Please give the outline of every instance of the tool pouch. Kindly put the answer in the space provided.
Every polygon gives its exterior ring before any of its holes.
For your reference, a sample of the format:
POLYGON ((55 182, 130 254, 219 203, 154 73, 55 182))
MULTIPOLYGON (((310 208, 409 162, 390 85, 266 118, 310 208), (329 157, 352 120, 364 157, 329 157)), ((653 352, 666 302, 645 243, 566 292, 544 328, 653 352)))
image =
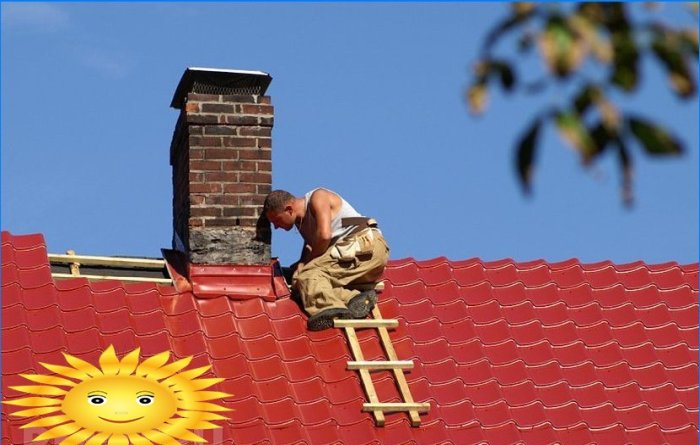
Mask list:
POLYGON ((335 243, 331 249, 330 256, 340 262, 349 262, 358 259, 363 260, 371 257, 373 252, 374 236, 373 232, 369 227, 347 238, 335 243))

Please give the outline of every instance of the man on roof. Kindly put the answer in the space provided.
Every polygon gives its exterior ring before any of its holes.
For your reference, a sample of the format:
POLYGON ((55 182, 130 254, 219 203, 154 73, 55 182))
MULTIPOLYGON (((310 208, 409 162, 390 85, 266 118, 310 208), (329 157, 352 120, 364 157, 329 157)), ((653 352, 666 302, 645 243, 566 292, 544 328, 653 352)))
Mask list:
POLYGON ((296 227, 304 241, 300 260, 289 267, 293 270, 292 286, 300 295, 305 309, 309 316, 307 323, 309 330, 321 330, 333 327, 333 319, 365 318, 376 304, 376 293, 374 286, 381 276, 388 261, 389 249, 375 221, 360 214, 339 195, 325 188, 317 188, 307 193, 302 197, 297 197, 284 190, 273 190, 265 199, 263 213, 277 230, 281 228, 288 231, 296 227))

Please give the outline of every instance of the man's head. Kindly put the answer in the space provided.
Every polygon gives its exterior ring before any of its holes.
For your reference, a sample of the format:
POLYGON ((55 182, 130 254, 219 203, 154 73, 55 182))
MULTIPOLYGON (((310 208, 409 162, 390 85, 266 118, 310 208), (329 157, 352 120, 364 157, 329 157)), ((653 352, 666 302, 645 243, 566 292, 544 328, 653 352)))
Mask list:
POLYGON ((288 232, 294 225, 296 218, 293 205, 295 198, 292 194, 284 190, 273 190, 265 199, 263 207, 263 212, 273 225, 275 229, 282 228, 288 232))

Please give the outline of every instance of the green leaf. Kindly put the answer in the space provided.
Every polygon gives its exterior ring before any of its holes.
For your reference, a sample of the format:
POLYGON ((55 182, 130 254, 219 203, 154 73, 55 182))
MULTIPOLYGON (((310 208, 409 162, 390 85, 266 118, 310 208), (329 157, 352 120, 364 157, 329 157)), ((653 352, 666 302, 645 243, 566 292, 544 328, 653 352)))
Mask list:
POLYGON ((679 37, 681 41, 682 48, 688 53, 697 59, 699 50, 698 45, 698 29, 687 29, 679 32, 679 37))
POLYGON ((516 150, 516 167, 519 179, 525 193, 530 193, 531 189, 531 182, 533 167, 539 132, 542 122, 541 118, 537 117, 530 126, 518 143, 516 150))
POLYGON ((683 153, 683 146, 679 139, 672 135, 662 127, 651 122, 635 117, 630 117, 627 122, 631 132, 642 146, 646 152, 652 155, 677 155, 683 153))
POLYGON ((555 123, 563 139, 573 146, 581 155, 584 163, 588 163, 596 153, 596 146, 595 142, 582 122, 577 114, 570 111, 560 112, 555 113, 554 118, 555 123))
POLYGON ((571 31, 568 27, 562 16, 555 14, 550 17, 544 30, 541 34, 539 40, 539 45, 544 59, 550 70, 558 77, 567 77, 577 64, 576 57, 576 49, 574 45, 574 37, 571 31))
POLYGON ((616 136, 601 122, 597 122, 588 132, 593 142, 595 147, 590 156, 590 160, 592 160, 596 157, 603 153, 609 145, 609 144, 616 136))
POLYGON ((618 2, 601 3, 603 16, 601 21, 610 34, 611 38, 613 54, 613 69, 610 80, 613 84, 618 86, 628 92, 634 90, 638 84, 639 76, 638 77, 639 52, 634 37, 633 30, 627 17, 626 8, 626 4, 618 2))
POLYGON ((611 76, 611 82, 620 87, 625 91, 631 91, 635 89, 638 83, 638 69, 639 53, 631 32, 627 31, 617 31, 612 34, 613 52, 613 72, 611 76))
POLYGON ((654 54, 665 67, 668 73, 672 87, 681 98, 689 98, 694 97, 697 90, 695 79, 682 53, 683 49, 683 45, 680 34, 672 31, 657 27, 655 31, 651 47, 654 54))
POLYGON ((488 93, 487 86, 484 79, 481 81, 477 81, 467 89, 466 97, 470 112, 475 115, 479 115, 485 110, 488 99, 488 93))
POLYGON ((601 90, 598 86, 591 84, 586 84, 578 93, 574 98, 573 102, 574 108, 579 115, 584 114, 590 107, 594 103, 599 99, 602 94, 601 90))
POLYGON ((502 86, 506 91, 512 91, 513 88, 516 82, 514 71, 508 63, 501 61, 492 63, 492 72, 496 74, 499 78, 502 86))
POLYGON ((634 201, 633 186, 633 165, 631 157, 622 139, 618 137, 612 139, 618 149, 618 163, 621 174, 621 194, 623 202, 627 207, 631 207, 634 201))
POLYGON ((484 40, 484 50, 489 51, 496 42, 506 33, 516 28, 528 20, 536 14, 536 7, 525 7, 526 3, 516 3, 512 14, 489 31, 484 40), (518 5, 522 6, 519 9, 518 5))

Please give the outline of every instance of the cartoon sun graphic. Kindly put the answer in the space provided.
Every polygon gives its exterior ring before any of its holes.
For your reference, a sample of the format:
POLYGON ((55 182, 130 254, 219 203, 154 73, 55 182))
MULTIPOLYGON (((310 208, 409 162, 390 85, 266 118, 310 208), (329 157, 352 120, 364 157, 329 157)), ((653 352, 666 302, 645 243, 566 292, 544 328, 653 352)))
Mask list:
POLYGON ((99 368, 74 356, 63 354, 69 366, 40 364, 57 375, 25 374, 21 376, 40 385, 14 386, 10 388, 32 396, 2 402, 11 405, 30 407, 10 414, 22 417, 44 416, 25 425, 21 428, 45 427, 49 429, 36 437, 34 441, 46 440, 65 437, 59 445, 101 445, 105 442, 109 445, 153 445, 179 445, 178 439, 206 443, 204 439, 191 430, 221 428, 209 421, 227 419, 218 413, 229 409, 208 401, 230 396, 228 393, 203 390, 224 380, 220 378, 198 378, 211 367, 206 366, 181 372, 192 360, 191 356, 167 364, 171 354, 166 350, 139 363, 139 348, 127 354, 119 361, 111 344, 99 357, 99 368))

